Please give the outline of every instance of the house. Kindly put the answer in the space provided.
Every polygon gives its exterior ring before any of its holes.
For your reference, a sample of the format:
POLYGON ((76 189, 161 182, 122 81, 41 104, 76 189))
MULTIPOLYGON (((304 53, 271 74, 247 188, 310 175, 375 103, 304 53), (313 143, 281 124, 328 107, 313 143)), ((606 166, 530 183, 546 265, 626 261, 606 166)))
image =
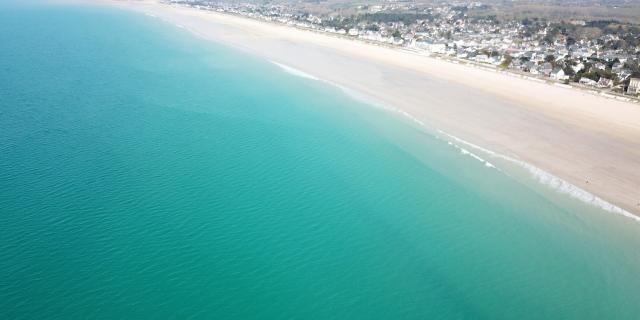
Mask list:
POLYGON ((573 66, 571 66, 571 67, 575 73, 577 73, 582 70, 583 70, 585 66, 584 65, 583 63, 579 63, 573 66))
MULTIPOLYGON (((529 72, 534 69, 537 69, 537 65, 533 62, 532 61, 528 61, 524 63, 522 67, 523 71, 525 71, 529 72)), ((536 71, 537 73, 537 70, 536 71)))
POLYGON ((502 57, 496 56, 492 56, 494 57, 490 57, 488 62, 494 65, 499 65, 501 64, 503 60, 502 57))
POLYGON ((553 70, 553 66, 551 63, 547 62, 545 62, 541 67, 540 69, 541 73, 547 76, 549 76, 553 70))
POLYGON ((623 64, 619 62, 612 64, 612 71, 615 72, 619 72, 624 68, 624 64, 623 64))
POLYGON ((593 65, 594 68, 600 70, 604 70, 606 69, 606 65, 600 62, 598 62, 593 65))
POLYGON ((480 54, 475 57, 475 60, 478 62, 488 62, 489 57, 487 56, 489 55, 484 54, 480 54))
POLYGON ((562 68, 556 67, 551 71, 550 76, 552 79, 561 80, 565 80, 569 78, 570 77, 566 76, 564 71, 562 68))
POLYGON ((447 46, 445 43, 433 43, 428 46, 428 50, 433 53, 443 54, 446 52, 447 46))
POLYGON ((617 73, 617 74, 619 81, 622 82, 626 80, 630 77, 632 73, 631 71, 627 69, 624 69, 617 73))
POLYGON ((639 93, 640 93, 640 78, 631 78, 630 81, 629 85, 627 89, 627 94, 631 94, 636 95, 639 93))
POLYGON ((581 77, 583 78, 580 78, 579 83, 583 85, 596 86, 597 84, 597 82, 591 79, 585 77, 581 77))
POLYGON ((428 41, 416 41, 416 46, 429 52, 432 53, 444 54, 446 52, 447 46, 445 43, 432 43, 428 41))
POLYGON ((517 69, 523 70, 523 65, 522 61, 518 59, 514 59, 514 61, 513 59, 508 67, 510 68, 517 69))
POLYGON ((537 65, 533 65, 535 66, 532 66, 529 70, 530 73, 534 75, 538 75, 541 74, 541 73, 537 65))
POLYGON ((531 60, 532 61, 539 63, 544 62, 545 60, 546 55, 543 53, 535 53, 531 60))
POLYGON ((597 86, 603 88, 612 88, 613 86, 613 80, 602 77, 601 76, 598 82, 597 81, 597 86))

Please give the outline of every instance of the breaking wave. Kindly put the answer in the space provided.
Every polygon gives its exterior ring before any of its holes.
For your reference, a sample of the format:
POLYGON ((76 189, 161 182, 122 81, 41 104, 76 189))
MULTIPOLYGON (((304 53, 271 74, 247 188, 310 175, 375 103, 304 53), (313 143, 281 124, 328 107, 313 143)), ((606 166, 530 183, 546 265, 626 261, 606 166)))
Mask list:
MULTIPOLYGON (((455 148, 463 155, 468 156, 482 163, 487 167, 502 172, 500 169, 486 159, 468 150, 474 149, 483 153, 493 158, 500 159, 513 163, 527 170, 536 181, 556 191, 608 212, 619 214, 634 220, 640 222, 640 217, 597 196, 561 178, 521 160, 497 153, 493 151, 471 143, 441 130, 437 129, 437 133, 447 138, 445 140, 451 146, 455 148)), ((427 128, 427 124, 403 110, 396 108, 392 108, 366 98, 362 95, 350 89, 332 82, 324 80, 294 68, 273 61, 269 61, 288 73, 297 76, 313 80, 325 82, 339 88, 349 95, 366 103, 374 105, 400 114, 422 127, 427 128)), ((442 138, 435 134, 435 138, 442 138)))
POLYGON ((282 69, 286 72, 292 75, 296 76, 313 80, 319 81, 320 79, 314 76, 299 70, 280 63, 278 63, 274 61, 268 61, 270 62, 275 65, 276 65, 282 69))
POLYGON ((576 199, 599 208, 608 212, 616 213, 640 222, 640 218, 632 213, 609 202, 571 183, 542 169, 518 159, 497 153, 464 140, 438 129, 439 133, 458 143, 462 144, 487 154, 492 157, 501 159, 515 164, 525 169, 540 183, 547 186, 552 189, 576 199))

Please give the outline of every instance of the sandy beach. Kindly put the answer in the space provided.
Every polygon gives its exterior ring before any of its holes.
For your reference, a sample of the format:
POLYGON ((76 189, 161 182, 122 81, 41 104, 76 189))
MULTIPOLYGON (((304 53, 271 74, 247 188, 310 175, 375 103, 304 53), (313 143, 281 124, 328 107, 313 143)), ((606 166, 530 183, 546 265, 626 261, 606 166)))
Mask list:
POLYGON ((604 208, 613 203, 611 210, 640 216, 640 105, 601 97, 576 89, 569 89, 519 78, 512 75, 484 70, 399 50, 235 16, 161 4, 154 1, 102 1, 157 17, 185 28, 206 39, 229 45, 355 91, 383 104, 403 111, 432 128, 443 131, 470 143, 541 169, 570 183, 567 191, 604 208), (582 190, 597 196, 593 197, 582 190))

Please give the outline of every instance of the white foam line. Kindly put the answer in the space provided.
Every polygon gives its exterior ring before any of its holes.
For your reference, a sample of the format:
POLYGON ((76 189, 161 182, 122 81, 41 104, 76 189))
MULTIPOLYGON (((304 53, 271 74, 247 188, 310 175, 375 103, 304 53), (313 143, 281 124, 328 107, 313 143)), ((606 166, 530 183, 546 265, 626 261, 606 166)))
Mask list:
MULTIPOLYGON (((332 86, 336 87, 341 90, 346 94, 355 99, 371 106, 375 106, 384 109, 391 109, 382 104, 377 101, 370 98, 358 92, 346 87, 331 81, 317 77, 289 66, 270 60, 269 62, 279 67, 289 74, 296 76, 326 83, 332 86)), ((420 120, 414 119, 423 125, 424 125, 420 120)))
POLYGON ((299 70, 283 64, 273 61, 268 61, 276 65, 288 73, 296 76, 313 80, 319 81, 320 79, 314 76, 299 70))
MULTIPOLYGON (((286 65, 270 60, 272 64, 276 65, 288 73, 297 76, 318 81, 322 81, 339 88, 349 95, 366 103, 376 105, 385 109, 401 114, 415 123, 423 127, 426 127, 425 123, 407 112, 397 108, 388 107, 376 102, 373 102, 368 99, 364 98, 356 92, 341 85, 322 79, 286 65)), ((466 155, 484 164, 486 167, 495 169, 501 171, 494 165, 485 159, 453 143, 449 142, 454 147, 459 150, 461 154, 466 155)))
MULTIPOLYGON (((451 141, 451 139, 460 144, 463 144, 472 148, 480 151, 492 157, 502 159, 518 165, 524 168, 540 183, 547 186, 556 191, 570 196, 579 200, 608 212, 619 214, 640 222, 640 217, 601 198, 565 180, 550 173, 523 161, 507 156, 471 143, 441 130, 437 128, 437 132, 449 138, 448 144, 459 150, 462 154, 467 155, 485 164, 485 166, 502 171, 488 161, 451 141)), ((415 117, 403 110, 396 108, 387 108, 393 111, 397 112, 426 128, 425 124, 415 117)))
MULTIPOLYGON (((526 169, 541 183, 561 193, 567 194, 572 197, 609 212, 616 213, 640 222, 640 216, 637 216, 589 192, 554 175, 523 161, 500 154, 482 147, 478 146, 438 129, 437 131, 449 138, 483 152, 493 157, 502 159, 516 164, 526 169)), ((418 124, 426 128, 425 123, 405 111, 397 108, 390 108, 364 98, 352 90, 337 84, 330 81, 324 80, 299 70, 274 61, 268 61, 283 69, 285 71, 293 75, 309 79, 328 83, 339 88, 351 96, 366 103, 376 105, 392 111, 398 112, 418 124)), ((499 170, 496 166, 484 159, 455 144, 451 144, 463 154, 468 155, 485 164, 485 166, 499 170)), ((194 32, 180 24, 174 24, 178 27, 194 32)), ((540 81, 539 79, 531 78, 531 80, 540 81)))
POLYGON ((171 24, 177 27, 193 34, 199 37, 204 39, 208 39, 205 35, 181 24, 175 22, 167 18, 162 18, 150 13, 144 13, 147 15, 151 17, 157 18, 163 21, 164 22, 171 24))
MULTIPOLYGON (((452 143, 451 141, 447 141, 449 145, 459 150, 461 154, 468 156, 484 164, 486 167, 495 169, 501 171, 494 165, 485 159, 456 144, 452 143)), ((424 122, 413 116, 407 112, 403 110, 396 108, 386 108, 392 111, 399 113, 404 116, 411 120, 415 123, 423 127, 427 127, 424 122)))
POLYGON ((482 163, 487 167, 496 169, 500 171, 502 170, 497 169, 495 165, 491 164, 490 162, 475 154, 464 148, 460 147, 460 146, 449 141, 448 144, 459 150, 461 154, 469 156, 474 159, 477 160, 482 163))
POLYGON ((516 164, 528 170, 531 175, 539 182, 551 188, 552 189, 609 212, 616 213, 640 222, 640 217, 605 200, 563 179, 541 169, 523 161, 507 156, 495 152, 476 145, 440 130, 438 132, 457 142, 481 151, 493 157, 502 159, 516 164))

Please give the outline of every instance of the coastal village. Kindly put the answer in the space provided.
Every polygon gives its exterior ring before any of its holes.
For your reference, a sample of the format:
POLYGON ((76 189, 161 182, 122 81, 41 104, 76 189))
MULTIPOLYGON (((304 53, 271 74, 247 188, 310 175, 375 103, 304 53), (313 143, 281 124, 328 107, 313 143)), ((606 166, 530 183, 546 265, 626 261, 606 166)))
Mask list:
POLYGON ((494 16, 480 16, 468 14, 474 10, 481 9, 486 5, 478 1, 446 3, 435 5, 418 4, 410 2, 387 2, 379 4, 361 5, 317 13, 295 4, 270 2, 260 3, 225 2, 202 0, 167 0, 170 4, 188 6, 198 9, 228 13, 364 41, 381 45, 397 47, 415 52, 500 71, 505 71, 536 80, 553 82, 560 85, 592 89, 595 93, 609 95, 613 98, 628 100, 637 97, 640 92, 640 26, 628 22, 575 20, 551 21, 534 18, 514 19, 502 21, 494 16))

